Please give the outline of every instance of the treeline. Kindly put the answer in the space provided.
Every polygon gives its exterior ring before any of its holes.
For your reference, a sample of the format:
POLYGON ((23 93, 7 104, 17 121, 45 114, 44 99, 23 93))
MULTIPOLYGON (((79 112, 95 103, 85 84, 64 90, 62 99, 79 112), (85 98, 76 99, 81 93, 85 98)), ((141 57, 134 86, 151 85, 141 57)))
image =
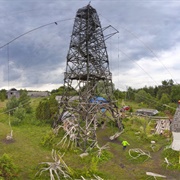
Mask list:
POLYGON ((179 101, 180 99, 180 85, 178 84, 174 84, 174 82, 171 78, 171 80, 164 80, 161 85, 153 87, 151 86, 148 87, 146 86, 142 88, 138 89, 134 89, 130 87, 128 88, 126 92, 122 92, 118 90, 115 90, 115 94, 116 98, 121 99, 125 99, 129 101, 133 101, 138 103, 145 104, 150 107, 152 108, 156 108, 156 109, 161 111, 168 110, 172 112, 174 112, 177 106, 178 99, 179 101))
MULTIPOLYGON (((164 80, 161 85, 153 87, 152 86, 146 87, 148 86, 138 89, 134 89, 130 87, 125 91, 121 91, 117 88, 114 92, 114 96, 119 102, 122 100, 135 102, 140 104, 140 107, 145 107, 154 108, 160 111, 168 112, 174 114, 176 109, 178 100, 180 100, 180 85, 174 83, 172 79, 170 80, 164 80)), ((36 108, 30 106, 30 97, 28 97, 26 90, 20 90, 20 96, 19 100, 14 97, 7 101, 6 111, 17 118, 19 122, 23 120, 27 114, 31 114, 31 118, 48 121, 48 122, 52 122, 53 119, 57 117, 58 111, 59 110, 58 103, 55 98, 56 95, 63 95, 64 90, 68 91, 71 96, 79 94, 73 89, 65 89, 63 85, 59 88, 51 91, 51 96, 40 101, 36 108)), ((1 89, 0 92, 0 100, 3 101, 7 98, 7 93, 5 89, 1 89)), ((104 94, 97 94, 100 95, 104 94)))

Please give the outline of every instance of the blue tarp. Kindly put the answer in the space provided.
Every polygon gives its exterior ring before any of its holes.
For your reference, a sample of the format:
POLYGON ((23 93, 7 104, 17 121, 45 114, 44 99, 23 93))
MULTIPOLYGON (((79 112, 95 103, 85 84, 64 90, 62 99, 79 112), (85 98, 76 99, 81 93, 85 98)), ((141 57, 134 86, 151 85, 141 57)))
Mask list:
MULTIPOLYGON (((98 103, 99 104, 108 103, 108 102, 105 98, 98 96, 95 97, 91 99, 90 98, 90 103, 98 103)), ((102 111, 103 113, 107 110, 106 109, 102 107, 101 109, 101 113, 102 111)))
POLYGON ((95 97, 91 99, 90 100, 91 103, 97 103, 101 104, 104 103, 108 103, 108 102, 105 98, 98 96, 95 97))

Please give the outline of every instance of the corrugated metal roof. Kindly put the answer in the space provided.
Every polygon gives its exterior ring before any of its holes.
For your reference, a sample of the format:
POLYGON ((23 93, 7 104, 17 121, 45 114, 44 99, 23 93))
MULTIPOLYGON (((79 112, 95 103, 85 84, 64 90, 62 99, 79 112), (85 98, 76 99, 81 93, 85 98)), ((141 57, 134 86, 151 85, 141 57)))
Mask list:
POLYGON ((148 109, 144 108, 142 109, 137 109, 136 113, 144 114, 151 115, 155 115, 159 112, 155 109, 148 109))

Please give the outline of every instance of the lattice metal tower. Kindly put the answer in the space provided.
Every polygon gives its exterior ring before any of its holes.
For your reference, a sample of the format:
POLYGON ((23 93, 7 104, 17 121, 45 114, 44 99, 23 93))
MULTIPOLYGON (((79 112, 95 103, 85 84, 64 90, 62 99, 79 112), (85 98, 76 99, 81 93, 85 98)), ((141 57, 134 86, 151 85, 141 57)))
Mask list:
POLYGON ((81 8, 77 11, 74 23, 70 44, 69 50, 67 56, 66 71, 64 75, 64 83, 65 91, 63 96, 61 100, 61 107, 63 110, 58 120, 59 123, 65 117, 64 112, 70 115, 76 116, 78 127, 77 133, 78 145, 85 151, 88 147, 88 146, 92 147, 97 141, 96 136, 96 129, 98 124, 102 124, 109 120, 117 124, 120 129, 122 129, 122 126, 119 113, 117 108, 113 101, 113 92, 112 75, 109 68, 109 63, 107 51, 105 43, 105 39, 118 32, 117 31, 104 37, 103 31, 108 28, 102 29, 98 15, 96 11, 89 3, 86 7, 81 8), (72 101, 73 97, 72 92, 72 88, 77 94, 78 100, 72 101), (97 100, 97 96, 104 97, 107 101, 105 102, 97 100), (111 113, 106 113, 108 111, 111 113))

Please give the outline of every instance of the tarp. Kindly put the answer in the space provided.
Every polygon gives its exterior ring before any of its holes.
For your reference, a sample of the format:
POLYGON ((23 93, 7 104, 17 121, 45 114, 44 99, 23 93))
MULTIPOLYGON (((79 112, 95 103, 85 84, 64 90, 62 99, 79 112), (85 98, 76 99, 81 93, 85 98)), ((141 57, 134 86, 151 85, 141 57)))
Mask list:
MULTIPOLYGON (((105 98, 98 96, 95 97, 91 99, 90 98, 90 103, 95 103, 99 104, 108 103, 108 102, 105 98)), ((102 107, 101 110, 102 114, 103 113, 107 110, 106 109, 102 107)))
POLYGON ((95 97, 91 99, 90 98, 90 103, 99 103, 100 104, 104 103, 108 103, 108 102, 105 98, 98 96, 95 97))

